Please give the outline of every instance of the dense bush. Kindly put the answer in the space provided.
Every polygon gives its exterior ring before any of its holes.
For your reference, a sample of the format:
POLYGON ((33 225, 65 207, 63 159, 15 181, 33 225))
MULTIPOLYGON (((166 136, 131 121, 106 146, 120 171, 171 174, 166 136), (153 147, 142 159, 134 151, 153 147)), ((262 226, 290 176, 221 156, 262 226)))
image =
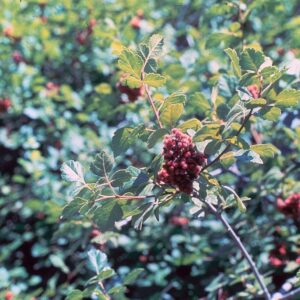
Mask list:
POLYGON ((270 299, 257 280, 262 279, 273 299, 287 292, 280 287, 290 281, 289 290, 296 288, 296 274, 300 266, 300 240, 299 129, 300 69, 299 0, 213 1, 140 1, 2 0, 0 14, 0 73, 0 168, 1 172, 0 205, 0 299, 7 299, 186 299, 270 299), (262 276, 255 275, 234 239, 230 223, 245 246, 262 276))

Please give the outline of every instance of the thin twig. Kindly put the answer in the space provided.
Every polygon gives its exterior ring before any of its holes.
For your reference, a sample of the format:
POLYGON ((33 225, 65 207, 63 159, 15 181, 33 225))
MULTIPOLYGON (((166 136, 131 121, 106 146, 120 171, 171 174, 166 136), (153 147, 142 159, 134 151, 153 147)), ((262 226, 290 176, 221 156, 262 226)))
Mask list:
POLYGON ((224 215, 220 214, 212 204, 208 202, 205 202, 211 212, 212 213, 219 219, 227 230, 229 234, 232 238, 233 240, 241 251, 243 255, 246 259, 258 282, 260 286, 263 291, 266 300, 271 300, 271 296, 263 280, 262 276, 259 272, 254 262, 243 244, 231 226, 223 216, 224 215))

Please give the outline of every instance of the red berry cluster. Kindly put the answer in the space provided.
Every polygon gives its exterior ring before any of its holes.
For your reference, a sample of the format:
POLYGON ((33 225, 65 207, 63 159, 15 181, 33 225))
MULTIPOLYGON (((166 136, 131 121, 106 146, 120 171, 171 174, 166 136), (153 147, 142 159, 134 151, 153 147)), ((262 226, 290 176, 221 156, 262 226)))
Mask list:
POLYGON ((127 99, 122 99, 124 103, 128 101, 131 102, 135 102, 139 97, 144 95, 144 89, 143 87, 137 88, 131 88, 125 85, 124 86, 127 75, 126 74, 122 76, 118 82, 117 81, 116 87, 123 96, 124 94, 127 99))
POLYGON ((7 112, 7 111, 11 106, 11 102, 9 98, 2 98, 4 99, 0 99, 0 113, 2 113, 7 112))
POLYGON ((254 99, 256 99, 260 97, 260 90, 257 85, 251 85, 247 87, 248 90, 254 99))
POLYGON ((291 217, 296 220, 298 219, 299 221, 300 217, 300 193, 296 193, 298 194, 294 194, 287 198, 288 199, 283 200, 280 198, 277 199, 277 206, 278 210, 287 216, 291 217))
POLYGON ((290 262, 295 262, 300 265, 300 253, 299 249, 296 251, 292 251, 288 249, 286 244, 284 243, 279 243, 277 244, 276 244, 274 249, 270 251, 269 256, 269 261, 271 265, 275 267, 279 267, 284 266, 290 262))
POLYGON ((165 161, 163 165, 163 168, 159 171, 157 179, 159 183, 169 184, 170 185, 175 186, 182 192, 189 194, 191 194, 193 190, 193 182, 199 175, 202 168, 206 161, 206 157, 203 153, 197 152, 193 143, 191 137, 181 132, 181 130, 174 128, 172 131, 171 135, 166 135, 164 138, 164 144, 163 153, 165 161))
POLYGON ((275 249, 271 250, 269 254, 269 261, 271 265, 275 267, 279 267, 286 264, 287 260, 287 249, 286 244, 282 243, 276 245, 275 249))

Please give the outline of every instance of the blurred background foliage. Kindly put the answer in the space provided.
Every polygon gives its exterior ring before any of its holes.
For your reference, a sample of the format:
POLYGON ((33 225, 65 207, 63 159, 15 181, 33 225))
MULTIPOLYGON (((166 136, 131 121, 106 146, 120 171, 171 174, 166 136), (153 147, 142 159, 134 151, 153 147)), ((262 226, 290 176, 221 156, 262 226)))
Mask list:
MULTIPOLYGON (((258 289, 247 265, 218 222, 211 217, 192 219, 188 205, 179 201, 162 211, 160 223, 153 219, 148 220, 142 231, 137 231, 128 224, 121 224, 116 233, 101 235, 89 220, 66 222, 58 218, 67 199, 68 189, 61 179, 59 170, 63 161, 73 159, 89 163, 93 154, 104 148, 109 150, 113 132, 121 126, 148 122, 151 114, 142 92, 136 92, 131 98, 129 92, 120 88, 120 75, 116 62, 123 44, 128 46, 137 44, 156 32, 165 36, 166 52, 160 66, 162 74, 167 77, 167 85, 153 96, 157 99, 181 89, 188 97, 184 118, 204 119, 216 113, 222 118, 223 110, 215 111, 210 99, 213 85, 220 87, 216 102, 226 104, 234 95, 234 79, 224 73, 231 67, 223 49, 249 47, 261 49, 279 65, 290 69, 281 81, 282 88, 299 88, 300 70, 300 3, 296 0, 215 1, 211 0, 122 1, 116 0, 1 0, 0 21, 0 173, 0 298, 4 299, 6 291, 11 290, 17 299, 64 299, 73 288, 82 289, 91 272, 87 263, 87 250, 96 247, 105 252, 112 267, 120 274, 126 274, 132 268, 145 267, 144 275, 126 290, 128 299, 249 299, 258 289)), ((233 224, 257 262, 274 292, 299 269, 300 252, 299 221, 286 216, 276 209, 277 197, 285 198, 296 192, 300 192, 299 175, 300 130, 299 109, 287 112, 275 122, 256 120, 251 124, 247 139, 255 143, 273 143, 282 153, 267 160, 263 167, 240 167, 225 175, 219 175, 223 182, 235 186, 240 195, 252 198, 246 215, 241 215, 236 211, 228 211, 233 224), (284 246, 285 251, 276 251, 284 246)), ((150 163, 155 153, 146 152, 142 143, 129 150, 119 163, 138 167, 150 163)))

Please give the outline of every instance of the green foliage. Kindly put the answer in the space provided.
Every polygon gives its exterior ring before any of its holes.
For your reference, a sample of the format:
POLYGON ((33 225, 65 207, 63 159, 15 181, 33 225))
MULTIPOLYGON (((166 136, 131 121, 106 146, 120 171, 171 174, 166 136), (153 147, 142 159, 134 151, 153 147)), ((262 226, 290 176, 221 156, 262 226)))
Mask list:
POLYGON ((0 14, 0 47, 1 67, 0 99, 9 97, 11 105, 6 112, 0 108, 0 151, 1 157, 0 220, 0 299, 10 289, 17 299, 168 299, 226 298, 256 299, 261 297, 260 288, 245 261, 215 217, 209 213, 207 203, 212 205, 230 221, 261 271, 270 292, 278 291, 282 283, 298 274, 299 222, 283 214, 276 202, 300 191, 297 172, 299 168, 300 132, 298 121, 299 97, 299 32, 298 1, 214 1, 88 1, 18 1, 2 0, 0 14), (195 197, 181 193, 175 187, 158 184, 157 175, 163 164, 162 142, 175 126, 191 137, 197 149, 207 156, 206 167, 194 183, 195 197), (279 268, 272 262, 272 252, 286 244, 286 253, 279 268), (259 96, 253 96, 248 87, 257 85, 259 96), (140 22, 137 28, 131 24, 135 16, 140 22))

